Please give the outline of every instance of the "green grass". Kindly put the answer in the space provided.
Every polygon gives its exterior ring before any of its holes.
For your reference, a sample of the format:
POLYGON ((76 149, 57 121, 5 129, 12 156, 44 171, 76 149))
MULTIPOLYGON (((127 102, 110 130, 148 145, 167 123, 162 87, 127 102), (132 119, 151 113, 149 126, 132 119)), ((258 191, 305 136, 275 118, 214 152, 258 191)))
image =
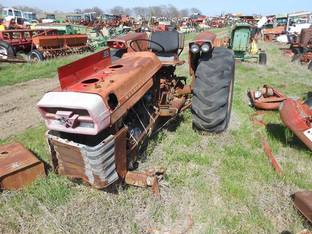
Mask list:
MULTIPOLYGON (((290 197, 294 191, 312 189, 311 152, 287 131, 280 120, 278 112, 269 112, 265 114, 265 122, 270 123, 266 128, 254 127, 250 121, 250 115, 255 112, 247 104, 246 93, 248 88, 255 89, 265 84, 273 85, 289 96, 304 98, 312 88, 312 75, 304 66, 290 63, 290 59, 284 56, 276 44, 259 44, 268 52, 268 65, 264 67, 250 63, 237 64, 236 69, 232 118, 229 130, 225 133, 216 135, 200 133, 192 130, 192 119, 190 111, 186 111, 170 128, 162 130, 150 141, 147 153, 147 158, 139 167, 163 166, 167 168, 165 180, 161 185, 161 201, 154 198, 150 190, 116 185, 116 192, 98 191, 89 187, 71 182, 65 178, 50 172, 47 178, 39 180, 32 185, 21 191, 1 193, 0 202, 0 232, 64 232, 143 233, 157 230, 161 233, 168 231, 182 233, 189 229, 194 233, 279 233, 286 230, 295 233, 305 228, 310 228, 294 209, 290 197), (260 135, 267 137, 274 154, 281 165, 284 174, 281 178, 274 171, 261 147, 260 135), (193 224, 189 224, 189 216, 193 220, 193 224)), ((45 128, 40 126, 29 130, 22 134, 0 142, 4 143, 19 140, 45 161, 49 162, 48 149, 44 138, 45 128)), ((186 63, 177 72, 182 75, 188 74, 188 68, 186 63)), ((188 58, 185 51, 182 58, 188 58)))

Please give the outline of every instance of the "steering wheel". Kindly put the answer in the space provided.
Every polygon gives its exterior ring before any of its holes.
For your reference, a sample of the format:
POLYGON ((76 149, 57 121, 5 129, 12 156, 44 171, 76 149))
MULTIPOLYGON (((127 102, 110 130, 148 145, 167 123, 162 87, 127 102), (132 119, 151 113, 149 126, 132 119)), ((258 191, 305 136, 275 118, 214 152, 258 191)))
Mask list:
POLYGON ((132 50, 136 52, 139 52, 144 50, 141 48, 139 43, 137 42, 143 41, 147 41, 145 42, 151 43, 157 45, 160 49, 161 47, 161 52, 163 53, 165 52, 165 48, 160 44, 157 42, 147 39, 135 39, 131 41, 129 45, 132 50), (134 48, 133 46, 135 42, 137 48, 134 48))

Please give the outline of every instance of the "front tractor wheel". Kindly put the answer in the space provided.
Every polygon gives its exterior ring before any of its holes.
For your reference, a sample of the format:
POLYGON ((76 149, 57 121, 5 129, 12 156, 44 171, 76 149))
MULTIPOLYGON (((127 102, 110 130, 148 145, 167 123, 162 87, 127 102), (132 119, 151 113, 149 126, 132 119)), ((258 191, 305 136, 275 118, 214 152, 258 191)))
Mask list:
POLYGON ((36 62, 43 61, 44 59, 44 55, 39 51, 35 49, 31 51, 30 52, 28 56, 29 60, 32 61, 36 62))
POLYGON ((199 130, 218 133, 225 131, 227 128, 230 118, 233 94, 235 64, 234 53, 230 50, 226 48, 215 48, 212 53, 212 57, 207 60, 200 61, 195 74, 196 77, 193 90, 192 105, 193 127, 199 130))

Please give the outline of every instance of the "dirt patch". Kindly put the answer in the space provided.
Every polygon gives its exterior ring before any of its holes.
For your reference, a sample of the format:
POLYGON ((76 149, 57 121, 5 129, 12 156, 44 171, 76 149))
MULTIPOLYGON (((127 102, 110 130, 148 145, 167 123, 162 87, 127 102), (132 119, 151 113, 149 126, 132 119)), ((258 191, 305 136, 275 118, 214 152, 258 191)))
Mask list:
POLYGON ((58 86, 58 82, 56 78, 48 79, 33 80, 26 82, 22 83, 12 86, 5 86, 0 88, 0 120, 1 118, 0 127, 0 139, 4 139, 22 132, 26 129, 38 125, 41 121, 39 113, 36 108, 36 104, 40 99, 44 93, 58 86))

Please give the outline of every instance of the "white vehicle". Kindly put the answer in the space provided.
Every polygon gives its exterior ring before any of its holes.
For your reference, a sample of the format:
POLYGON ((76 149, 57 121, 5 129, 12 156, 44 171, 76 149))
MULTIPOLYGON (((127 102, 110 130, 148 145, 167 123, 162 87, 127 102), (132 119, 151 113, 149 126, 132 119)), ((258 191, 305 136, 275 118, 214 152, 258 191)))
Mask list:
POLYGON ((38 22, 37 18, 36 13, 30 12, 23 12, 23 16, 25 20, 29 23, 38 23, 38 22))
POLYGON ((55 23, 56 22, 56 18, 54 14, 48 14, 47 13, 46 18, 42 19, 42 23, 55 23))
POLYGON ((22 11, 12 8, 3 8, 2 11, 2 15, 5 21, 11 21, 13 19, 17 21, 21 19, 23 19, 23 15, 22 11))
POLYGON ((288 15, 287 26, 287 32, 290 34, 300 34, 302 29, 309 28, 312 24, 312 13, 310 12, 301 12, 297 13, 291 14, 288 15))

